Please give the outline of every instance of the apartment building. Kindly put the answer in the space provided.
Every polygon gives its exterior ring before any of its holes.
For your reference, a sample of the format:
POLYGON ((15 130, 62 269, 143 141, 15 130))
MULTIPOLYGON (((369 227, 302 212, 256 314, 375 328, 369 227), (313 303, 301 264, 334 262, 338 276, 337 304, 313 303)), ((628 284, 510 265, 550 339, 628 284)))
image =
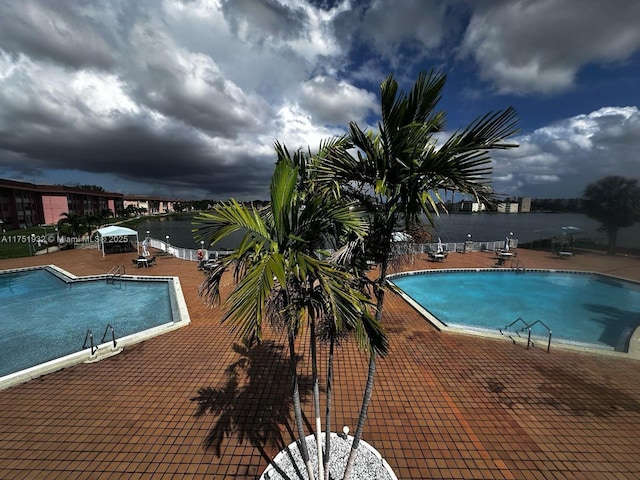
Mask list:
POLYGON ((72 213, 84 216, 85 215, 97 214, 105 210, 116 212, 123 208, 123 198, 121 194, 61 185, 44 185, 0 179, 0 223, 3 229, 8 230, 30 227, 36 225, 57 223, 63 213, 72 213))

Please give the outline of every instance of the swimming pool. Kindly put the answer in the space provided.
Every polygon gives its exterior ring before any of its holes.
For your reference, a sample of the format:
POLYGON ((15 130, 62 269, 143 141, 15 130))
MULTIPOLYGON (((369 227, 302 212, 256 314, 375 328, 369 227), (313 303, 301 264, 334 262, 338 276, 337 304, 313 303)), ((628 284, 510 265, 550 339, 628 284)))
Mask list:
MULTIPOLYGON (((511 270, 459 270, 414 272, 396 276, 389 279, 435 321, 437 326, 451 327, 471 331, 484 331, 496 333, 520 317, 528 324, 540 319, 552 330, 553 342, 561 342, 608 350, 625 351, 631 333, 640 323, 640 284, 589 272, 555 271, 534 270, 524 273, 511 270)), ((547 336, 545 328, 539 327, 538 331, 532 331, 534 335, 547 336)))
POLYGON ((173 277, 151 277, 125 275, 115 278, 104 275, 89 277, 76 277, 54 266, 0 272, 0 388, 85 361, 94 361, 119 352, 123 347, 188 324, 189 318, 178 279, 173 277), (117 342, 113 346, 112 331, 117 342), (95 348, 90 348, 92 336, 95 348))

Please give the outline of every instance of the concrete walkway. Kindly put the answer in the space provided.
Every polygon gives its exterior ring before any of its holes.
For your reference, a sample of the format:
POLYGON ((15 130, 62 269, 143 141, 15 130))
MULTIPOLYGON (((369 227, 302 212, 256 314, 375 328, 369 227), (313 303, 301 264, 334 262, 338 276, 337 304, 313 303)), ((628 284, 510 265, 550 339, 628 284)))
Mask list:
MULTIPOLYGON (((195 263, 160 257, 156 266, 140 272, 131 265, 132 254, 102 256, 97 250, 72 250, 23 259, 0 260, 0 269, 40 264, 54 264, 77 275, 106 273, 116 264, 126 265, 127 273, 179 276, 192 321, 190 326, 125 349, 120 355, 95 363, 78 365, 0 392, 0 479, 200 479, 257 478, 269 461, 285 444, 291 443, 290 390, 287 353, 277 335, 273 335, 260 347, 247 352, 219 321, 222 311, 204 305, 196 291, 203 278, 195 263)), ((401 479, 640 479, 640 361, 556 350, 549 354, 539 349, 529 350, 506 341, 437 332, 400 298, 389 295, 384 321, 391 343, 391 352, 379 365, 364 439, 379 450, 401 479)), ((339 353, 336 368, 333 425, 339 430, 345 425, 355 428, 367 361, 352 345, 344 345, 339 353)), ((554 259, 549 253, 518 250, 518 260, 528 268, 594 270, 640 281, 640 259, 580 253, 568 259, 554 259)), ((486 253, 452 254, 441 264, 417 257, 410 269, 494 266, 494 255, 486 253)), ((309 394, 303 409, 310 420, 312 409, 309 394)), ((302 382, 303 392, 310 393, 308 378, 302 382)))

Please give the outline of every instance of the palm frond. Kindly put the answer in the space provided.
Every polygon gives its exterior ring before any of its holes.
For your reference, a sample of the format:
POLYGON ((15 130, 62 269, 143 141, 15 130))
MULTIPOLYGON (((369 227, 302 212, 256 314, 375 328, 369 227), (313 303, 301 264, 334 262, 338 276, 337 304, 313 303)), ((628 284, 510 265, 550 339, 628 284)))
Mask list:
POLYGON ((192 230, 196 233, 196 240, 204 239, 209 245, 216 243, 234 233, 243 231, 253 236, 263 239, 269 239, 269 233, 266 225, 258 212, 254 209, 249 209, 232 198, 229 202, 224 202, 216 206, 212 212, 203 212, 194 218, 194 224, 200 226, 192 230))
POLYGON ((262 322, 264 318, 264 311, 267 300, 274 287, 274 278, 279 280, 284 278, 282 264, 284 260, 282 254, 276 253, 258 258, 239 281, 225 302, 226 312, 222 321, 230 323, 233 331, 244 337, 254 333, 258 339, 262 339, 262 322))
POLYGON ((293 204, 292 200, 296 191, 296 185, 298 181, 298 170, 291 161, 281 159, 277 164, 273 175, 270 189, 271 197, 271 203, 270 207, 273 218, 276 239, 278 244, 283 244, 286 233, 290 230, 291 210, 293 204))

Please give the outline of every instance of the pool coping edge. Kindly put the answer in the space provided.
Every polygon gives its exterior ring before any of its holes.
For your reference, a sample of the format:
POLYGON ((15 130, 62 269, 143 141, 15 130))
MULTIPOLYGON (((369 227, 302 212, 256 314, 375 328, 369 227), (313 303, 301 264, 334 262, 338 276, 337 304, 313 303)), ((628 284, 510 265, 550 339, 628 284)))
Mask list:
MULTIPOLYGON (((172 315, 179 314, 179 320, 166 323, 116 339, 116 347, 114 348, 111 341, 99 344, 92 355, 91 347, 0 377, 0 390, 8 388, 63 369, 83 363, 92 363, 115 355, 123 351, 124 347, 136 344, 189 325, 191 321, 186 302, 180 283, 179 277, 165 276, 122 275, 122 279, 129 280, 160 281, 171 282, 170 299, 172 315)), ((104 274, 79 277, 53 264, 34 266, 2 270, 0 274, 47 269, 66 283, 108 279, 110 275, 104 274)))
MULTIPOLYGON (((429 269, 400 272, 388 275, 387 281, 396 293, 431 324, 436 330, 449 333, 480 337, 495 340, 510 340, 515 344, 520 343, 518 339, 500 333, 496 333, 489 329, 462 328, 444 323, 403 291, 393 282, 394 278, 423 274, 431 274, 461 272, 480 272, 484 271, 491 272, 516 272, 517 268, 450 268, 448 269, 429 269)), ((629 347, 629 352, 622 352, 590 347, 583 344, 574 344, 556 339, 552 346, 560 349, 612 357, 640 360, 640 349, 629 347)), ((526 270, 530 272, 566 273, 593 275, 626 281, 640 286, 640 282, 634 280, 593 271, 562 269, 548 269, 534 268, 526 270)), ((526 339, 522 338, 522 343, 526 344, 526 339)), ((640 330, 640 326, 635 329, 640 330)))

